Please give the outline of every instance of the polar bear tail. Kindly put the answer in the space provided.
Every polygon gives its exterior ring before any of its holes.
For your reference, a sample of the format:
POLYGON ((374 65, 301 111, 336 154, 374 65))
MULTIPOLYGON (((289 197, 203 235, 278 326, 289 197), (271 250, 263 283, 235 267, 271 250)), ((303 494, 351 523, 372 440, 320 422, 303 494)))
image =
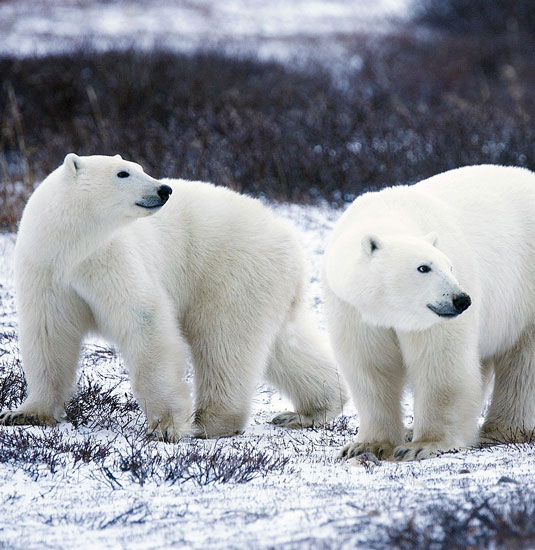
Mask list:
POLYGON ((274 418, 273 423, 291 428, 308 427, 327 423, 341 413, 343 406, 348 398, 348 393, 335 365, 334 357, 327 339, 315 325, 312 313, 301 300, 294 302, 291 312, 276 339, 267 370, 267 380, 293 401, 295 412, 286 412, 274 418))

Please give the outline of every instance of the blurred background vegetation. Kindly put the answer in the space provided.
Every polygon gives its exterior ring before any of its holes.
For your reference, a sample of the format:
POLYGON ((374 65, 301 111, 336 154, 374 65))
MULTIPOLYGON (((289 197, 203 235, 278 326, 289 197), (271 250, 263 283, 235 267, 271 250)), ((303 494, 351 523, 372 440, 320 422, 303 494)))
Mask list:
POLYGON ((346 36, 347 51, 362 61, 340 73, 312 61, 293 70, 291 65, 209 53, 184 54, 161 50, 146 52, 131 50, 101 52, 83 47, 74 53, 36 57, 0 57, 0 229, 15 230, 25 201, 35 184, 60 164, 68 151, 83 154, 116 154, 141 163, 151 175, 207 180, 267 199, 341 205, 364 191, 388 185, 414 182, 440 171, 469 164, 495 163, 535 168, 535 2, 531 0, 420 0, 412 6, 412 19, 385 34, 346 36))

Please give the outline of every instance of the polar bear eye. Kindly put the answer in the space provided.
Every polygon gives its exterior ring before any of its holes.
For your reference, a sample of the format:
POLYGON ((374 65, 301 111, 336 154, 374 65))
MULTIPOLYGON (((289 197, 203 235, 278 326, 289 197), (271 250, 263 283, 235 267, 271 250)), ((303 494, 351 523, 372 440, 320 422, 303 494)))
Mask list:
POLYGON ((427 273, 431 271, 431 267, 427 265, 423 264, 424 265, 420 265, 417 269, 420 273, 427 273))
POLYGON ((126 178, 130 176, 131 175, 127 172, 125 171, 121 171, 116 175, 120 178, 126 178))

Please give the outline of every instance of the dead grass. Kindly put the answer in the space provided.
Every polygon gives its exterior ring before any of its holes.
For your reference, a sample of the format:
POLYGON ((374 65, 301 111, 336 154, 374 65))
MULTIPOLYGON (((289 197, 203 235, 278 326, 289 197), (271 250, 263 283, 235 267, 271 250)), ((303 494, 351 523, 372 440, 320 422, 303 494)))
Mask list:
MULTIPOLYGON (((498 550, 528 550, 535 546, 535 494, 520 489, 500 496, 464 495, 459 499, 449 501, 433 506, 424 513, 420 513, 402 525, 390 530, 388 544, 400 550, 434 550, 481 549, 494 548, 498 550)), ((378 547, 384 548, 384 541, 378 547)))

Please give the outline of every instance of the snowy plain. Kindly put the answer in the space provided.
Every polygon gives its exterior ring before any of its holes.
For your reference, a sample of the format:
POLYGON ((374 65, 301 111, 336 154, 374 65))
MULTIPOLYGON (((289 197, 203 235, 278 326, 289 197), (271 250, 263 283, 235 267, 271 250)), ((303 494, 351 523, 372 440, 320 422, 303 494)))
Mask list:
MULTIPOLYGON (((185 440, 175 445, 143 440, 144 418, 132 404, 127 372, 121 360, 105 343, 93 342, 85 346, 80 371, 80 392, 96 383, 127 411, 121 418, 115 411, 76 426, 66 422, 55 428, 9 427, 0 429, 0 548, 19 549, 107 548, 148 549, 172 548, 219 549, 397 548, 399 544, 398 530, 409 526, 415 534, 431 533, 439 548, 446 547, 447 526, 438 520, 450 511, 467 542, 483 529, 488 515, 474 516, 473 509, 485 502, 505 512, 533 504, 535 491, 535 454, 533 445, 510 445, 460 451, 422 462, 396 463, 365 460, 338 461, 336 457, 340 447, 354 438, 359 421, 353 405, 346 406, 343 417, 327 428, 289 431, 268 424, 273 415, 290 407, 283 397, 266 386, 258 386, 250 421, 243 436, 217 441, 185 440), (246 464, 230 470, 230 479, 217 478, 218 469, 245 456, 260 464, 245 476, 246 464), (83 461, 73 449, 84 446, 107 449, 98 460, 83 461), (195 453, 201 457, 183 477, 173 476, 171 466, 181 467, 195 453), (32 440, 55 451, 53 457, 32 456, 32 440), (30 441, 29 447, 16 446, 17 441, 30 441)), ((212 0, 88 2, 81 0, 3 0, 0 4, 0 53, 22 56, 68 50, 83 43, 102 49, 117 46, 151 48, 157 46, 192 52, 198 48, 218 48, 291 62, 318 54, 335 64, 359 62, 345 57, 343 37, 356 31, 379 32, 389 24, 381 16, 404 16, 408 2, 401 0, 292 0, 212 0)), ((341 211, 328 208, 287 205, 273 205, 280 215, 289 219, 300 233, 310 264, 310 303, 324 327, 319 280, 320 261, 330 232, 341 211)), ((0 382, 15 368, 20 372, 13 276, 14 234, 0 234, 0 382)), ((416 540, 402 547, 429 547, 416 540)), ((407 395, 406 422, 410 423, 410 399, 407 395)))
POLYGON ((146 49, 157 47, 186 52, 202 49, 210 49, 245 55, 252 53, 262 59, 271 58, 291 61, 322 58, 347 62, 345 38, 356 32, 382 32, 406 16, 410 0, 223 0, 176 0, 171 2, 163 0, 123 0, 113 1, 99 0, 88 2, 81 0, 3 0, 0 4, 0 53, 19 55, 41 55, 46 53, 66 51, 82 46, 101 50, 132 47, 146 49))

